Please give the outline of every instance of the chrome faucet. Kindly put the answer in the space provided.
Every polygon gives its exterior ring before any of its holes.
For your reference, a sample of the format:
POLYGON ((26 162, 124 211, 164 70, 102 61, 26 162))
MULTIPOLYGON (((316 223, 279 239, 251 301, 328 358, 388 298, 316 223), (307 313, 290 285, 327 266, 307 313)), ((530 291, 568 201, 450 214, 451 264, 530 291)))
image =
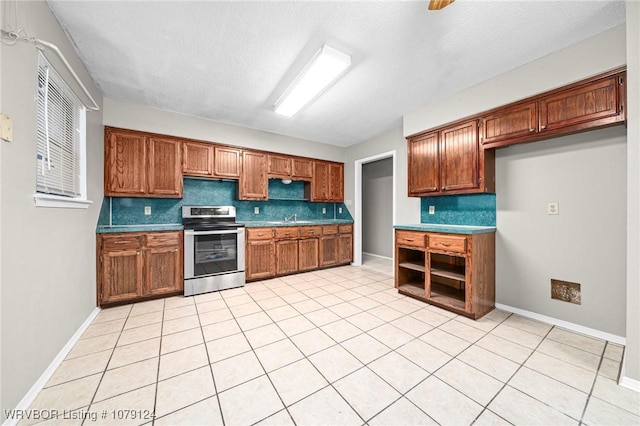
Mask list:
POLYGON ((297 220, 297 214, 295 213, 291 214, 293 215, 285 216, 284 221, 287 222, 291 221, 292 218, 295 223, 297 220))

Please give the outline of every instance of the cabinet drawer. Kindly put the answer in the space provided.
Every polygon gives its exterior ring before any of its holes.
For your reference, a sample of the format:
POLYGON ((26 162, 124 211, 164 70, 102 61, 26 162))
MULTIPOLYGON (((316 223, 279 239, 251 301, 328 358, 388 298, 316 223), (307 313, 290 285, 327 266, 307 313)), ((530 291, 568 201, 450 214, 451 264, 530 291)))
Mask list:
POLYGON ((425 247, 425 234, 420 232, 402 231, 396 231, 396 245, 402 245, 420 247, 425 247))
POLYGON ((318 226, 308 226, 306 227, 301 227, 299 230, 300 234, 300 238, 309 238, 316 237, 320 236, 322 232, 322 228, 318 226))
POLYGON ((180 232, 169 232, 167 233, 151 233, 147 234, 146 239, 146 243, 147 247, 175 246, 180 246, 180 232))
POLYGON ((353 231, 353 225, 349 224, 350 225, 339 225, 339 233, 341 234, 345 234, 352 233, 353 231))
POLYGON ((338 226, 336 225, 330 225, 326 226, 323 226, 322 229, 322 235, 331 235, 338 234, 338 226))
POLYGON ((277 239, 297 239, 298 237, 299 232, 297 227, 282 227, 280 228, 275 228, 274 231, 276 240, 277 239))
POLYGON ((142 235, 124 235, 120 234, 120 235, 107 236, 103 236, 103 241, 102 245, 104 250, 115 250, 134 249, 138 249, 142 247, 142 235))
POLYGON ((269 240, 273 238, 273 230, 270 228, 246 228, 247 240, 269 240))
POLYGON ((466 253, 466 237, 460 236, 442 235, 428 234, 428 245, 429 249, 440 250, 453 252, 466 253))

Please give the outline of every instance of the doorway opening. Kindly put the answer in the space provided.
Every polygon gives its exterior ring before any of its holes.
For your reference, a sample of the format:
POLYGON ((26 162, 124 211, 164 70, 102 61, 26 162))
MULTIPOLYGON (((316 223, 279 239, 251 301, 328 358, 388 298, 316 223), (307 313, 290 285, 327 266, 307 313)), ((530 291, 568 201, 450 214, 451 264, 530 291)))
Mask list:
POLYGON ((362 254, 368 250, 374 250, 385 254, 371 253, 383 257, 390 252, 389 257, 393 258, 393 226, 396 220, 396 152, 395 150, 356 160, 354 169, 355 185, 354 191, 355 197, 354 238, 354 265, 358 266, 362 265, 362 254), (388 250, 383 250, 385 245, 388 245, 388 250), (363 232, 367 233, 363 239, 363 232))

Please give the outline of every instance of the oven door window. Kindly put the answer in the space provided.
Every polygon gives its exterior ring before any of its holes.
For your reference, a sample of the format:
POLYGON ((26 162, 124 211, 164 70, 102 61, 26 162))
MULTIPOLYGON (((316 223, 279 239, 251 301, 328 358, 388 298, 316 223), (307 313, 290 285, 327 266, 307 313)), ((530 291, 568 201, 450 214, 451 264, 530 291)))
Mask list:
POLYGON ((218 234, 198 235, 194 236, 194 274, 196 277, 238 271, 237 240, 238 236, 235 234, 218 234))

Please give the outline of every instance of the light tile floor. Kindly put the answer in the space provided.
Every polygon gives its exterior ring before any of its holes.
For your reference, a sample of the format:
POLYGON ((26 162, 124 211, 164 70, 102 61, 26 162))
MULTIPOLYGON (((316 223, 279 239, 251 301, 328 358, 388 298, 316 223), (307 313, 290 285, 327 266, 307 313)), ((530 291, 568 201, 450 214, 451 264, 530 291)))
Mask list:
POLYGON ((49 420, 48 424, 262 425, 326 425, 533 424, 640 425, 640 394, 616 385, 624 347, 495 309, 477 322, 398 294, 394 289, 390 260, 366 257, 363 267, 346 266, 247 284, 242 288, 184 298, 176 297, 102 310, 32 404, 32 409, 58 410, 61 417, 49 420))

